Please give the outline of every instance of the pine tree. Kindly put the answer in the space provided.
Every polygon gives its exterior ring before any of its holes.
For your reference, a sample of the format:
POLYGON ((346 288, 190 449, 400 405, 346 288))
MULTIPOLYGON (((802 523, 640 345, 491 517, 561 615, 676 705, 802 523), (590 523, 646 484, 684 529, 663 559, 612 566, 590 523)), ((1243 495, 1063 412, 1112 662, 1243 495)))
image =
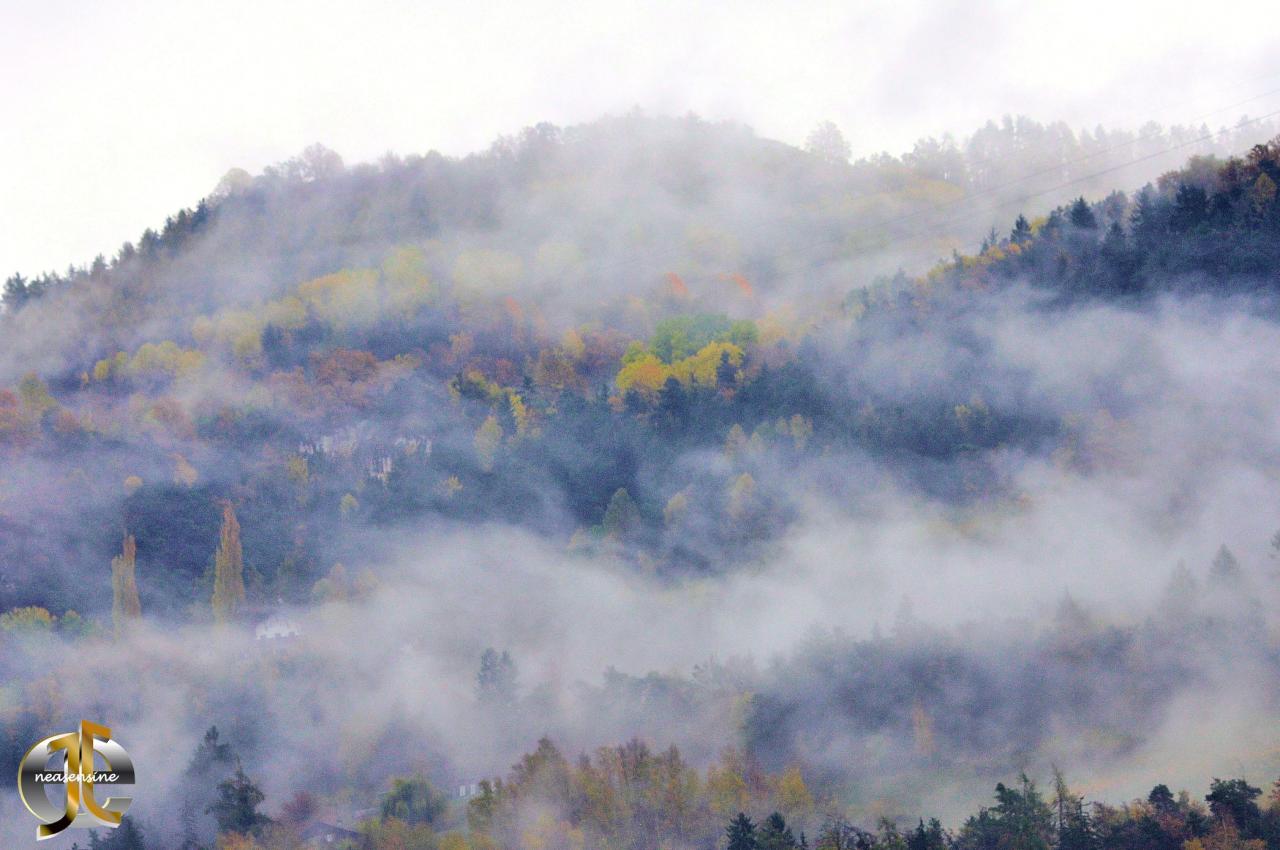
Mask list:
POLYGON ((934 817, 927 826, 922 819, 918 821, 918 826, 906 836, 906 850, 946 850, 949 842, 940 822, 934 817))
POLYGON ((1226 584, 1237 582, 1241 577, 1242 573, 1239 561, 1224 543, 1216 553, 1210 568, 1210 575, 1213 580, 1226 584))
POLYGON ((751 819, 744 813, 740 812, 734 817, 726 828, 726 835, 728 840, 726 850, 757 850, 758 846, 755 827, 751 819))
POLYGON ((179 821, 181 828, 181 838, 177 850, 201 850, 197 829, 197 817, 194 804, 190 799, 186 799, 182 802, 179 814, 179 821))
POLYGON ((96 832, 90 834, 89 850, 147 850, 148 845, 139 826, 133 818, 125 817, 117 828, 108 831, 105 837, 96 832))
POLYGON ((1166 784, 1161 783, 1153 787, 1148 797, 1148 801, 1155 809, 1159 814, 1169 814, 1177 811, 1177 801, 1173 794, 1166 784))
POLYGON ((111 560, 113 597, 112 618, 116 634, 120 635, 126 630, 130 622, 141 618, 141 607, 135 578, 136 548, 135 538, 131 535, 125 535, 121 554, 111 560))
POLYGON ((1069 220, 1074 227, 1085 229, 1097 229, 1097 221, 1092 209, 1082 196, 1075 200, 1071 206, 1069 214, 1069 220))
POLYGON ((1013 229, 1010 235, 1011 242, 1020 246, 1030 241, 1032 234, 1030 224, 1024 215, 1020 214, 1017 218, 1013 229))
POLYGON ((756 843, 759 850, 792 850, 798 846, 792 829, 787 825, 783 816, 779 812, 774 812, 761 824, 756 843))
POLYGON ((208 850, 213 836, 213 823, 205 824, 208 807, 214 800, 214 791, 221 780, 229 777, 233 767, 240 763, 231 745, 223 741, 216 726, 211 726, 195 750, 183 775, 183 780, 180 784, 182 798, 179 812, 180 840, 177 850, 208 850))
POLYGON ((233 620, 238 614, 245 600, 243 553, 240 538, 240 528, 233 506, 227 502, 223 508, 223 519, 220 535, 220 543, 215 556, 215 569, 212 607, 215 620, 221 623, 233 620))
POLYGON ((1098 843, 1094 834, 1093 826, 1088 815, 1084 809, 1082 798, 1071 793, 1061 772, 1055 768, 1054 772, 1055 782, 1054 806, 1057 835, 1057 850, 1094 850, 1098 843))
POLYGON ((509 706, 514 704, 518 699, 517 678, 517 668, 508 650, 498 653, 494 648, 487 648, 482 654, 480 668, 477 678, 477 694, 480 701, 485 704, 509 706))
POLYGON ((256 809, 266 797, 258 786, 245 774, 242 768, 237 767, 234 776, 218 784, 218 797, 206 811, 213 814, 220 832, 231 832, 243 834, 249 834, 269 820, 256 809))
POLYGON ((688 426, 691 414, 689 393, 677 378, 672 376, 667 378, 658 392, 658 402, 656 414, 656 424, 669 433, 682 434, 688 426))

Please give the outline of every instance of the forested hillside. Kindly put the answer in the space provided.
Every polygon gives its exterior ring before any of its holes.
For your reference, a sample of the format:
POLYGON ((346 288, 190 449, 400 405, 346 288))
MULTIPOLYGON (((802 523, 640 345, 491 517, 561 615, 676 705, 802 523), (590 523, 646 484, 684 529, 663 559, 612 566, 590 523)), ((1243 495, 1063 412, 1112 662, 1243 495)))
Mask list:
POLYGON ((1276 489, 1279 469, 1280 140, 1261 141, 1274 126, 1078 133, 1021 118, 850 164, 839 131, 823 127, 802 151, 730 125, 629 116, 566 129, 540 125, 472 157, 413 156, 348 167, 321 146, 256 176, 232 171, 207 198, 88 267, 6 281, 0 328, 0 759, 12 761, 71 713, 102 714, 156 766, 130 824, 93 848, 294 848, 317 821, 346 823, 360 848, 614 847, 857 848, 864 850, 1259 850, 1280 847, 1273 726, 1280 715, 1276 489), (1045 782, 1060 768, 1089 785, 1087 804, 1060 776, 1050 806, 1029 780, 998 786, 996 804, 968 817, 993 784, 1024 772, 1045 782), (160 706, 102 690, 104 680, 173 697, 160 706), (1200 788, 1226 763, 1203 805, 1154 781, 1200 788), (1202 720, 1223 734, 1186 739, 1202 720))
POLYGON ((1280 279, 1280 207, 1275 203, 1280 172, 1280 141, 1256 145, 1242 159, 1195 158, 1183 169, 1169 173, 1130 196, 1118 191, 1093 204, 1082 197, 1032 221, 1020 215, 1005 238, 993 233, 986 240, 979 255, 957 259, 950 278, 963 285, 980 286, 990 282, 1031 280, 1068 298, 1140 299, 1167 293, 1227 295, 1274 294, 1280 279))
POLYGON ((1108 152, 1186 145, 1193 132, 1081 135, 1023 120, 985 127, 960 148, 927 140, 906 156, 840 164, 821 133, 808 155, 725 126, 629 118, 565 131, 541 125, 479 157, 453 162, 434 155, 349 169, 320 147, 259 177, 231 173, 210 198, 86 270, 7 281, 0 433, 15 464, 0 512, 9 547, 26 547, 42 524, 57 543, 8 554, 17 569, 0 589, 0 605, 70 605, 50 579, 70 559, 74 576, 111 555, 123 533, 137 538, 148 605, 177 609, 205 596, 223 498, 250 512, 245 542, 261 599, 302 599, 358 532, 425 515, 518 522, 588 547, 619 538, 663 574, 722 571, 787 525, 793 513, 767 466, 838 449, 888 460, 881 469, 949 499, 1000 495, 1000 482, 983 457, 1008 447, 1044 452, 1079 435, 1057 411, 1019 403, 993 406, 991 388, 971 374, 909 399, 864 366, 881 342, 961 307, 952 293, 994 277, 1116 297, 1178 284, 1263 288, 1275 268, 1274 147, 1222 165, 1203 159, 1139 192, 1054 211, 958 263, 941 289, 873 273, 962 240, 992 189, 1034 194, 992 163, 1035 176, 1056 161, 1055 179, 1095 167, 1108 152), (675 463, 694 449, 720 449, 726 458, 709 480, 675 463), (697 528, 680 527, 683 514, 700 516, 697 528))

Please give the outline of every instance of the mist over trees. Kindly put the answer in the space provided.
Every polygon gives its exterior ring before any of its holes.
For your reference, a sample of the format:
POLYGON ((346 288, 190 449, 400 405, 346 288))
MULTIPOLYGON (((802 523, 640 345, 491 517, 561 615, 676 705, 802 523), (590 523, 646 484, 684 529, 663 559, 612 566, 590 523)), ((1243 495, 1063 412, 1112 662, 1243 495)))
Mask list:
MULTIPOLYGON (((294 848, 315 840, 368 849, 521 847, 858 848, 862 850, 1212 850, 1280 848, 1280 813, 1270 783, 1280 772, 1270 732, 1280 711, 1276 560, 1280 329, 1274 321, 1280 258, 1280 145, 1273 125, 1079 132, 1018 117, 853 163, 839 127, 820 125, 800 151, 733 125, 630 115, 566 129, 540 124, 471 157, 406 156, 353 166, 319 145, 257 176, 232 171, 207 198, 88 267, 6 281, 0 327, 0 760, 13 760, 75 715, 103 716, 153 777, 121 830, 89 839, 92 848, 294 848)), ((28 826, 11 794, 0 799, 3 821, 28 826)))

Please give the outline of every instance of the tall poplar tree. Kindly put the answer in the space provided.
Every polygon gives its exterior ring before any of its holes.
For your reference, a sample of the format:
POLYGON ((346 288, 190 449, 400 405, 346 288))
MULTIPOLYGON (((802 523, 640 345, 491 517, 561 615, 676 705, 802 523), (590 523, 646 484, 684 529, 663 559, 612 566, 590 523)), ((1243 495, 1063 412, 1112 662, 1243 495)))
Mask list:
POLYGON ((127 533, 123 540, 122 554, 113 558, 111 563, 113 596, 112 619, 117 636, 127 628, 130 621, 139 619, 141 615, 141 608, 135 576, 136 546, 135 538, 127 533))
POLYGON ((233 506, 228 502, 223 505, 223 519, 220 534, 220 543, 215 556, 214 588, 212 599, 213 616, 217 622, 228 622, 236 617, 245 601, 245 588, 243 574, 243 553, 240 538, 240 528, 233 506))

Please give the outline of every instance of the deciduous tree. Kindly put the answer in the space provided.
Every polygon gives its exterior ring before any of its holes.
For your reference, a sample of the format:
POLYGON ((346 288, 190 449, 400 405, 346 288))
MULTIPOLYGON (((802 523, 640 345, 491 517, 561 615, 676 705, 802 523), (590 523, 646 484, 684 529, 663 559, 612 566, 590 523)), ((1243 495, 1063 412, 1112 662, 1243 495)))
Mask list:
POLYGON ((117 636, 121 635, 128 627, 130 623, 141 617, 141 608, 135 576, 136 556, 136 544, 134 536, 128 534, 124 537, 121 555, 114 557, 111 562, 113 597, 112 615, 113 623, 117 636))
POLYGON ((228 502, 223 505, 223 517, 220 535, 220 543, 215 555, 213 596, 211 604, 215 620, 219 622, 229 622, 238 615, 245 601, 243 552, 240 537, 240 528, 233 506, 228 502))

